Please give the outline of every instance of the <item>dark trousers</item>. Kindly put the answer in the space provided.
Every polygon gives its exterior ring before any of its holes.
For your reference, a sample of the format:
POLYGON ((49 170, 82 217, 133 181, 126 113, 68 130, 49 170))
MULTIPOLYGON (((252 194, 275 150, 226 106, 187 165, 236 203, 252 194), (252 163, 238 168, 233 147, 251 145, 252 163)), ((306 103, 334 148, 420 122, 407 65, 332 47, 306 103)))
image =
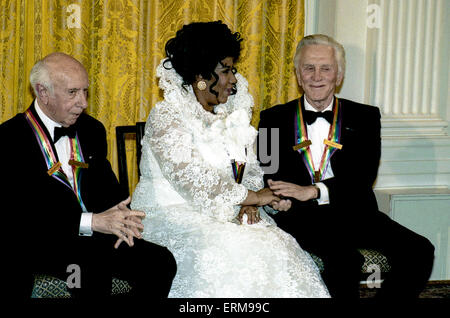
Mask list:
POLYGON ((92 300, 111 296, 112 277, 127 280, 132 288, 130 293, 123 296, 134 297, 140 297, 148 300, 166 298, 176 273, 176 265, 174 257, 166 248, 141 240, 135 239, 135 246, 129 247, 124 241, 117 250, 113 247, 116 240, 115 236, 95 233, 93 237, 78 237, 72 242, 66 242, 62 244, 56 240, 51 246, 43 246, 38 249, 35 244, 32 249, 27 249, 26 255, 20 251, 12 250, 10 254, 14 260, 8 272, 9 276, 10 295, 11 299, 30 299, 35 274, 48 274, 73 283, 81 282, 70 290, 74 298, 92 300), (68 265, 75 264, 79 270, 79 281, 71 275, 75 274, 75 270, 68 270, 68 265), (21 258, 13 257, 21 254, 21 258))
POLYGON ((386 256, 391 267, 391 271, 382 284, 376 296, 387 298, 403 298, 417 297, 423 289, 430 276, 434 259, 434 246, 426 239, 394 221, 382 212, 376 212, 366 213, 361 210, 361 215, 346 215, 344 211, 339 211, 328 206, 320 206, 310 208, 293 210, 276 214, 274 218, 280 228, 294 236, 303 249, 320 257, 324 263, 324 269, 322 277, 332 297, 341 298, 355 298, 359 296, 358 288, 361 275, 361 267, 364 262, 364 258, 356 249, 361 248, 367 248, 377 250, 386 256))

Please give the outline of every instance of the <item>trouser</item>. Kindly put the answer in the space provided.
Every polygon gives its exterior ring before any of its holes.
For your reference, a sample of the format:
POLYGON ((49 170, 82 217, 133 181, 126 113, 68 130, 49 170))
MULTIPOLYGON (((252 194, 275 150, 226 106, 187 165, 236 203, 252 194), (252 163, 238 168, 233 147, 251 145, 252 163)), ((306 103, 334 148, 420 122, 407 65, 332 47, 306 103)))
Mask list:
POLYGON ((28 250, 25 254, 15 250, 10 253, 12 261, 8 273, 8 288, 12 299, 29 299, 33 286, 35 274, 44 274, 54 276, 68 282, 69 289, 74 298, 91 299, 97 299, 111 296, 112 276, 129 282, 132 288, 128 296, 143 297, 148 300, 165 298, 168 294, 174 277, 176 273, 176 265, 174 257, 166 248, 142 240, 134 239, 135 245, 130 248, 124 241, 117 250, 113 247, 116 240, 115 236, 95 233, 93 237, 80 237, 71 242, 60 243, 32 250, 28 250))
POLYGON ((434 257, 434 246, 426 239, 394 221, 382 212, 373 212, 365 214, 361 208, 362 215, 346 216, 344 211, 338 211, 328 206, 321 206, 309 210, 301 209, 285 212, 279 212, 274 218, 278 226, 295 237, 303 249, 320 257, 324 263, 323 279, 333 297, 340 298, 354 298, 359 296, 358 288, 361 275, 361 267, 364 262, 364 258, 356 249, 364 248, 377 250, 387 257, 391 270, 378 291, 377 296, 386 298, 417 297, 423 289, 431 273, 434 257))

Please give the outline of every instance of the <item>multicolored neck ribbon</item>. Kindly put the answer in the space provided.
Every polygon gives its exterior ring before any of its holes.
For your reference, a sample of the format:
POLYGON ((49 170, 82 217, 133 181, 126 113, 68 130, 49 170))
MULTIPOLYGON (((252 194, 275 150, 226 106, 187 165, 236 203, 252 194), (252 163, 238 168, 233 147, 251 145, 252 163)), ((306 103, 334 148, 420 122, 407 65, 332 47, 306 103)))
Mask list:
POLYGON ((337 150, 343 148, 340 143, 339 145, 341 134, 342 111, 337 97, 335 97, 333 109, 333 120, 328 135, 328 139, 324 140, 325 147, 318 170, 315 169, 310 148, 309 146, 313 143, 308 138, 306 126, 303 117, 303 111, 302 98, 299 99, 298 106, 296 110, 294 123, 295 137, 295 144, 292 148, 300 153, 311 177, 312 183, 320 182, 325 174, 329 166, 331 157, 337 150))
POLYGON ((84 161, 78 137, 78 135, 74 138, 70 138, 71 144, 71 159, 68 163, 72 166, 73 176, 73 188, 67 176, 62 169, 61 164, 57 159, 51 143, 43 128, 30 109, 25 112, 25 117, 34 133, 41 150, 48 169, 47 174, 62 183, 74 192, 83 211, 87 211, 81 197, 80 187, 81 181, 81 168, 85 168, 88 166, 84 161))
POLYGON ((239 185, 242 181, 246 163, 244 162, 238 162, 233 159, 232 158, 231 163, 234 179, 239 185))
POLYGON ((83 211, 87 211, 82 200, 80 187, 81 183, 82 168, 88 168, 88 164, 84 160, 79 141, 78 134, 76 134, 75 138, 70 138, 71 146, 71 155, 69 163, 72 167, 73 177, 73 189, 83 210, 83 211))

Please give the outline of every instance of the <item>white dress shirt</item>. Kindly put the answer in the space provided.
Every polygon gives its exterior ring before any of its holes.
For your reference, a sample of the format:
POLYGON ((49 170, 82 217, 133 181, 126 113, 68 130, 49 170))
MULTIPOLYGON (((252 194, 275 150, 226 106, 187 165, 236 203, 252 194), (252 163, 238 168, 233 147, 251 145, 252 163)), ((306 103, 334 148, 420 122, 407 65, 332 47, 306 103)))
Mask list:
MULTIPOLYGON (((328 139, 329 130, 331 125, 325 118, 319 117, 314 123, 310 125, 306 124, 308 138, 313 143, 308 147, 310 147, 312 158, 314 164, 314 168, 318 171, 320 164, 325 146, 324 142, 323 144, 324 139, 328 139)), ((318 182, 314 184, 320 189, 320 198, 316 199, 319 205, 325 204, 329 204, 329 194, 327 186, 323 182, 318 182)), ((332 169, 331 164, 329 164, 328 168, 325 172, 322 179, 325 180, 334 177, 332 169)), ((309 104, 306 98, 304 98, 304 105, 306 110, 317 112, 315 108, 309 104)), ((332 111, 333 104, 334 98, 331 102, 323 111, 332 111)))
MULTIPOLYGON (((73 173, 72 168, 69 164, 71 153, 71 149, 70 140, 68 136, 62 136, 55 144, 56 151, 60 162, 61 162, 61 166, 69 181, 73 189, 73 173)), ((34 105, 37 113, 39 117, 45 126, 49 133, 53 141, 54 139, 54 131, 55 127, 61 127, 62 125, 54 121, 47 116, 41 109, 36 98, 34 105)), ((92 236, 92 214, 84 210, 81 216, 79 231, 79 235, 84 236, 92 236)))

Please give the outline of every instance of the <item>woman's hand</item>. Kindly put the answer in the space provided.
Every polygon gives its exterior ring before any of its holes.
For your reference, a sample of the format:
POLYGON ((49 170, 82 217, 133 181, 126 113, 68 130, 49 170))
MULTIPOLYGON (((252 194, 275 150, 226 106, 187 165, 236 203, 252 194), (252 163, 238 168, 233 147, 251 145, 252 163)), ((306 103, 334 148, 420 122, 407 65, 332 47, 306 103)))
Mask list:
POLYGON ((264 188, 256 192, 249 190, 248 189, 248 194, 246 198, 243 202, 240 203, 240 205, 245 206, 261 206, 271 204, 271 202, 275 202, 280 201, 280 198, 273 193, 269 188, 264 188))
POLYGON ((257 205, 260 206, 267 205, 273 202, 277 202, 280 201, 280 198, 274 194, 274 192, 270 189, 268 188, 264 188, 255 193, 257 194, 258 201, 257 205))
POLYGON ((237 217, 241 225, 243 221, 243 215, 246 214, 247 214, 248 218, 247 219, 247 223, 251 225, 251 224, 255 224, 259 222, 261 220, 258 208, 254 206, 242 206, 239 213, 237 217))

